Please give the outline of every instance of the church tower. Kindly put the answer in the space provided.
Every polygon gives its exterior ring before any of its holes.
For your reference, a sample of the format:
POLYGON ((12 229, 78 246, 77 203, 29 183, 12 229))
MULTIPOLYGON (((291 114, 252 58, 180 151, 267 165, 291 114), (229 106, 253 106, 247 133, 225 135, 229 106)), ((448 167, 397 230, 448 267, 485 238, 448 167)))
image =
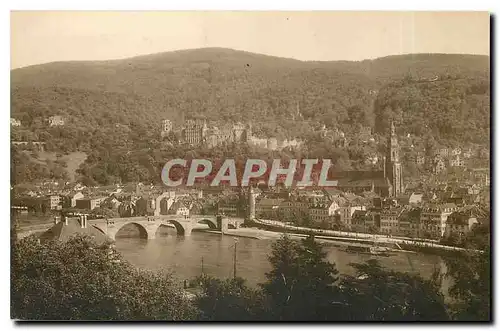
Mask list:
POLYGON ((387 154, 385 158, 385 169, 386 175, 392 185, 392 195, 397 196, 404 192, 403 186, 402 175, 402 168, 400 160, 400 149, 396 133, 394 122, 391 122, 391 127, 387 142, 387 154))

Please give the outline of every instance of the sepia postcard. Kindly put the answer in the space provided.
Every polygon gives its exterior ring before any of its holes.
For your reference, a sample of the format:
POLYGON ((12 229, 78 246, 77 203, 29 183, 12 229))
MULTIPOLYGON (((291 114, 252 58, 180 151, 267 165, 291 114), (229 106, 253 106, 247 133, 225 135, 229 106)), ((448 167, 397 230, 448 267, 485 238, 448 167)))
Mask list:
POLYGON ((264 321, 379 322, 492 321, 490 168, 491 132, 490 16, 489 12, 263 11, 136 11, 11 11, 10 91, 11 319, 18 321, 264 321))

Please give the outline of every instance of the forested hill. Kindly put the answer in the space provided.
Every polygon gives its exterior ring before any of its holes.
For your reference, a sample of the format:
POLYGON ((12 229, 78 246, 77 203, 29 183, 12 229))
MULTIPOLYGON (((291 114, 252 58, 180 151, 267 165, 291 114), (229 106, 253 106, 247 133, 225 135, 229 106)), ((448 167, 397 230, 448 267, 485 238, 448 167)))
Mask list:
POLYGON ((121 139, 130 143, 132 148, 138 140, 157 139, 161 119, 170 118, 179 126, 186 117, 204 117, 223 124, 232 121, 252 122, 257 135, 305 138, 324 123, 330 128, 338 127, 348 133, 356 132, 355 127, 361 124, 371 126, 380 133, 386 130, 389 118, 397 119, 402 134, 411 132, 422 136, 430 132, 437 141, 456 140, 460 143, 483 142, 487 138, 489 123, 489 56, 425 54, 394 56, 356 62, 341 61, 329 62, 308 62, 262 55, 222 48, 208 48, 147 55, 121 60, 86 62, 58 62, 11 70, 11 116, 22 121, 22 127, 13 129, 13 139, 46 141, 49 147, 65 152, 78 149, 89 151, 103 144, 103 139, 121 139), (46 120, 50 115, 63 115, 67 121, 64 127, 48 128, 46 120))

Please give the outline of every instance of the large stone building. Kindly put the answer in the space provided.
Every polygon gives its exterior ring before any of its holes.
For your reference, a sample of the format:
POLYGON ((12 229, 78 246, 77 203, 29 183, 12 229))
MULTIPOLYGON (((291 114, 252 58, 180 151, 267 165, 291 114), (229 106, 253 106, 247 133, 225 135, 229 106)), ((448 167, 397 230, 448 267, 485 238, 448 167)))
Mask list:
POLYGON ((421 214, 420 221, 420 236, 426 237, 437 238, 441 238, 445 233, 448 216, 454 212, 458 209, 456 205, 452 203, 446 203, 444 204, 429 204, 424 207, 421 214))
POLYGON ((251 135, 251 126, 238 123, 221 127, 208 127, 205 121, 196 120, 188 120, 181 133, 181 140, 186 143, 193 145, 198 145, 205 144, 211 148, 227 143, 245 143, 249 142, 251 135))
POLYGON ((188 120, 185 126, 182 131, 182 140, 187 143, 193 145, 198 145, 204 142, 208 128, 205 121, 197 120, 188 120))
POLYGON ((385 234, 392 235, 399 234, 399 223, 401 215, 404 211, 402 207, 392 207, 394 208, 383 209, 380 214, 380 233, 385 234))

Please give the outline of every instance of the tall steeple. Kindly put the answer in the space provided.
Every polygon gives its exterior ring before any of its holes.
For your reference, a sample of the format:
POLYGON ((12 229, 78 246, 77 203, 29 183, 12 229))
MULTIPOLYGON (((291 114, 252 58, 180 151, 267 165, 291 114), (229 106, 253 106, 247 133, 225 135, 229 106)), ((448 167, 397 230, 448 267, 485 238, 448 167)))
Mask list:
POLYGON ((388 137, 388 144, 387 155, 386 159, 391 162, 393 163, 395 162, 399 162, 399 154, 400 150, 398 141, 396 133, 395 126, 394 122, 392 120, 391 125, 391 129, 390 133, 388 137))
POLYGON ((392 185, 392 192, 394 196, 397 196, 404 192, 402 178, 402 167, 400 161, 400 148, 397 137, 395 125, 393 121, 391 121, 391 126, 387 141, 387 148, 385 162, 386 175, 392 185))

